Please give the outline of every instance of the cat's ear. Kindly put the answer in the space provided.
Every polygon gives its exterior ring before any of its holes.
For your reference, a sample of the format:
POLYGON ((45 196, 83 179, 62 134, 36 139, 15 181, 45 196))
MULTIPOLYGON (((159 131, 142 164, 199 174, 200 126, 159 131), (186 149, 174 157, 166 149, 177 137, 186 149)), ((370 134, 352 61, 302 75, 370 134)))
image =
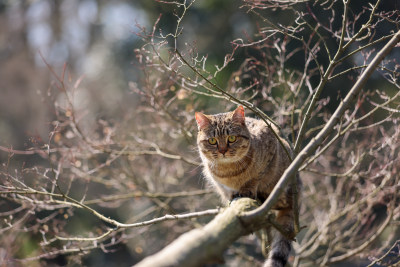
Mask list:
POLYGON ((210 122, 209 118, 207 118, 204 114, 200 112, 196 112, 195 115, 196 120, 198 125, 199 130, 202 129, 203 129, 209 126, 210 122))
POLYGON ((242 105, 241 104, 238 108, 233 111, 232 120, 237 123, 245 125, 245 116, 244 109, 242 105))

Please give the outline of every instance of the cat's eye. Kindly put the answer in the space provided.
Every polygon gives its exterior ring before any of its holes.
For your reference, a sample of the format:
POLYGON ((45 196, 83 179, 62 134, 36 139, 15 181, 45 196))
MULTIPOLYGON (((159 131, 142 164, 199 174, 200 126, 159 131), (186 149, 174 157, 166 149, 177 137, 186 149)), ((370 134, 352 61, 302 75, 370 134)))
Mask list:
POLYGON ((235 142, 237 138, 235 137, 237 136, 228 136, 228 141, 231 143, 235 142))
POLYGON ((209 138, 208 141, 211 145, 215 145, 217 142, 216 138, 209 138))

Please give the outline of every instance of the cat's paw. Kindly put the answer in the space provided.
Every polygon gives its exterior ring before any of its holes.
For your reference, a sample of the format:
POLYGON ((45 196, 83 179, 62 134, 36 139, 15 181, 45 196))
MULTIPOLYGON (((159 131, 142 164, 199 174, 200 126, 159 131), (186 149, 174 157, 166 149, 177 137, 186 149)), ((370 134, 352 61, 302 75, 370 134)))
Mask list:
POLYGON ((231 199, 232 201, 239 198, 249 198, 256 199, 256 194, 254 192, 250 191, 240 191, 240 192, 233 194, 231 199))
POLYGON ((235 193, 234 195, 233 193, 229 202, 229 205, 235 201, 241 198, 242 197, 238 194, 240 193, 235 193))

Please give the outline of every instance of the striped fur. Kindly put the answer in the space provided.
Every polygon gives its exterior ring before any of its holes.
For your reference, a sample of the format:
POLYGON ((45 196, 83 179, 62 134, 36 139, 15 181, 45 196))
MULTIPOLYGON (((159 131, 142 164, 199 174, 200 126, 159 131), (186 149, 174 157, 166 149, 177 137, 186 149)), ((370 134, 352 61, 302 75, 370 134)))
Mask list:
MULTIPOLYGON (((263 201, 268 197, 284 171, 289 166, 290 161, 274 134, 263 121, 251 118, 245 118, 243 106, 239 106, 236 111, 211 115, 205 115, 201 113, 195 113, 199 131, 197 141, 200 155, 204 166, 203 171, 205 177, 211 185, 218 193, 223 201, 227 202, 236 197, 246 197, 257 198, 263 201), (228 136, 234 136, 236 140, 230 143, 228 136), (215 138, 217 142, 213 145, 209 138, 215 138)), ((276 267, 285 265, 291 249, 291 241, 275 231, 270 252, 264 267, 276 267)), ((293 231, 292 204, 292 195, 289 187, 275 206, 277 214, 276 221, 288 231, 293 231)), ((290 146, 282 137, 281 141, 290 152, 290 146)), ((274 128, 275 133, 279 133, 278 129, 274 128)))

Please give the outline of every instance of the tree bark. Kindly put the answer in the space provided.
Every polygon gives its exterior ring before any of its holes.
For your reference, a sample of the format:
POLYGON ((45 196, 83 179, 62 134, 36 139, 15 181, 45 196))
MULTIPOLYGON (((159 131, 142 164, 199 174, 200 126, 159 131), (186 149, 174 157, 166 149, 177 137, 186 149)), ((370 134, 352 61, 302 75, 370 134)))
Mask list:
POLYGON ((240 237, 248 234, 266 226, 267 222, 267 217, 265 220, 250 224, 245 225, 240 218, 241 213, 255 208, 259 206, 256 201, 248 198, 241 198, 232 202, 223 212, 218 215, 209 223, 202 228, 192 230, 182 235, 166 247, 157 253, 142 260, 134 267, 155 267, 178 266, 202 266, 209 263, 219 263, 223 262, 223 253, 234 241, 240 237))

